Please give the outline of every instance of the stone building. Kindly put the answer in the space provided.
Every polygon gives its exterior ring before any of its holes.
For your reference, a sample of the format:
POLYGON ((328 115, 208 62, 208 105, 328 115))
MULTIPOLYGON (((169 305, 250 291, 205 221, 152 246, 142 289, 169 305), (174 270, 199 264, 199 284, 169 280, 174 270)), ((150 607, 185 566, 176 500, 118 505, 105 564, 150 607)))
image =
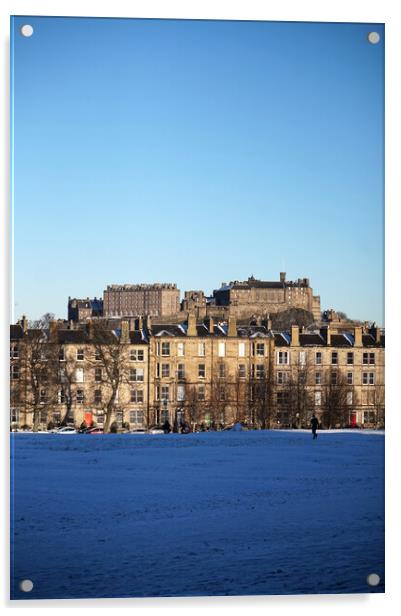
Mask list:
POLYGON ((239 325, 232 315, 225 323, 210 319, 199 322, 191 312, 184 322, 171 324, 157 323, 151 318, 122 320, 119 330, 95 321, 79 327, 53 321, 47 331, 28 329, 26 319, 11 327, 10 354, 11 396, 11 423, 13 428, 24 425, 45 427, 48 423, 73 422, 77 425, 83 423, 129 425, 131 429, 148 427, 168 420, 172 425, 185 419, 194 426, 223 426, 238 421, 260 427, 307 427, 313 411, 325 427, 384 425, 384 333, 378 328, 355 327, 350 331, 334 333, 328 325, 311 333, 293 325, 290 331, 272 331, 268 323, 257 325, 239 325))
POLYGON ((76 322, 85 321, 94 317, 99 317, 103 316, 103 300, 97 298, 89 299, 91 298, 81 299, 68 297, 68 320, 76 322))
POLYGON ((230 314, 241 319, 248 318, 255 314, 275 313, 294 308, 300 308, 311 312, 316 322, 320 320, 320 296, 313 296, 313 290, 310 286, 308 277, 294 281, 287 281, 285 272, 280 272, 280 281, 267 281, 257 280, 252 276, 245 281, 234 281, 227 284, 223 282, 220 289, 213 291, 214 304, 218 307, 229 307, 230 314))
POLYGON ((180 309, 180 293, 175 284, 143 284, 133 285, 129 284, 119 285, 109 285, 103 294, 104 317, 149 315, 154 316, 160 316, 173 315, 178 313, 180 309))

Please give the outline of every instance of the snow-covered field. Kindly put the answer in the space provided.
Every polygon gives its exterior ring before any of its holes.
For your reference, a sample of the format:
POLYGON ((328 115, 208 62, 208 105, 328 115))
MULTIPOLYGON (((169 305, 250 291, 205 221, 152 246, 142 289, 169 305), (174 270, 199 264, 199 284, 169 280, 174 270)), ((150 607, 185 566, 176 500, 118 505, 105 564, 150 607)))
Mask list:
POLYGON ((18 599, 50 598, 227 595, 382 592, 384 588, 384 433, 324 432, 314 442, 309 432, 252 431, 174 435, 53 435, 11 434, 13 479, 12 502, 12 597, 18 599), (383 581, 376 587, 367 586, 366 578, 369 573, 378 573, 383 581), (28 578, 35 584, 31 593, 19 591, 19 581, 28 578))

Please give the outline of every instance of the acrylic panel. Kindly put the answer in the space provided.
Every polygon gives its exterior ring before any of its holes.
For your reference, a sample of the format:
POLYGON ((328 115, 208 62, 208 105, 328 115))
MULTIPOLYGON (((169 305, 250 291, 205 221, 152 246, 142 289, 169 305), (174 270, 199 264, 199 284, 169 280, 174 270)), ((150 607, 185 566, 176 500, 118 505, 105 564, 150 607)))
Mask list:
POLYGON ((384 593, 384 399, 383 228, 384 24, 179 20, 15 16, 11 18, 12 320, 10 331, 11 547, 11 598, 16 600, 73 598, 384 593))

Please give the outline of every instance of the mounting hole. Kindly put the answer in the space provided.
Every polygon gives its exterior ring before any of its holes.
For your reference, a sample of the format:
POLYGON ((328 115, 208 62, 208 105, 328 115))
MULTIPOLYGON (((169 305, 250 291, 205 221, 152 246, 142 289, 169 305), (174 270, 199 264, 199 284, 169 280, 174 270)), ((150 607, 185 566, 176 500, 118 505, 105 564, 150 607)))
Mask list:
POLYGON ((372 573, 367 576, 367 581, 368 585, 373 586, 377 586, 380 582, 380 577, 379 575, 375 573, 372 573))
POLYGON ((34 586, 32 581, 29 579, 25 579, 21 581, 19 585, 21 591, 25 592, 29 592, 32 591, 33 587, 34 586))
POLYGON ((25 37, 30 37, 32 36, 34 31, 33 27, 29 24, 26 24, 22 26, 20 30, 22 35, 25 37))
POLYGON ((371 44, 375 44, 379 43, 380 39, 380 36, 378 32, 373 31, 368 33, 368 40, 371 44))

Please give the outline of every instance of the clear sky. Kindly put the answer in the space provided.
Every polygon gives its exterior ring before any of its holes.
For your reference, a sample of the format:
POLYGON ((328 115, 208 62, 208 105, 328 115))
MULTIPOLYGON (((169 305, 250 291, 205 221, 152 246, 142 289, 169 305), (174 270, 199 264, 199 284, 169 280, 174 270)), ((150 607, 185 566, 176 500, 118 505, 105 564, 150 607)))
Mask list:
POLYGON ((315 293, 321 296, 322 309, 332 307, 346 312, 350 317, 383 322, 383 238, 384 28, 381 24, 351 24, 15 17, 12 21, 13 125, 14 319, 25 313, 33 319, 49 311, 66 318, 68 297, 101 296, 108 283, 175 282, 181 290, 202 289, 209 293, 223 282, 253 276, 277 281, 280 271, 287 271, 287 278, 309 277, 315 293), (26 39, 18 30, 27 22, 35 28, 32 36, 26 39), (382 36, 378 45, 369 44, 367 35, 372 29, 382 36))

